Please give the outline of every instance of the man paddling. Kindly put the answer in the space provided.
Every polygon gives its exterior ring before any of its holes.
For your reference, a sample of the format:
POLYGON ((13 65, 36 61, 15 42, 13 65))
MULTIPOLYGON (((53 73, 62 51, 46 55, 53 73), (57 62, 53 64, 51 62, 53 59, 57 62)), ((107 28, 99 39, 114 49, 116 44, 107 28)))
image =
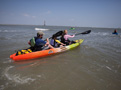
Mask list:
POLYGON ((31 47, 34 48, 34 51, 38 51, 50 48, 54 48, 54 47, 50 45, 48 38, 47 37, 46 41, 42 40, 44 33, 40 31, 37 32, 37 37, 33 37, 36 38, 34 40, 36 41, 31 41, 30 39, 29 43, 30 45, 34 44, 32 43, 35 42, 34 46, 31 47))

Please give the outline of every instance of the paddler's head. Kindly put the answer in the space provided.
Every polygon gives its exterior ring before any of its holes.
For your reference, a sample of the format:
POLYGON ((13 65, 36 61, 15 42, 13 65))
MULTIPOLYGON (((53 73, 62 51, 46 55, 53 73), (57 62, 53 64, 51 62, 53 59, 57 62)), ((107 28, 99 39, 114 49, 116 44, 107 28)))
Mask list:
POLYGON ((52 39, 57 39, 56 35, 54 34, 52 37, 52 39))
POLYGON ((42 31, 38 31, 37 34, 38 39, 39 38, 43 38, 44 33, 42 31))
POLYGON ((64 30, 64 34, 67 34, 69 32, 66 30, 64 30))

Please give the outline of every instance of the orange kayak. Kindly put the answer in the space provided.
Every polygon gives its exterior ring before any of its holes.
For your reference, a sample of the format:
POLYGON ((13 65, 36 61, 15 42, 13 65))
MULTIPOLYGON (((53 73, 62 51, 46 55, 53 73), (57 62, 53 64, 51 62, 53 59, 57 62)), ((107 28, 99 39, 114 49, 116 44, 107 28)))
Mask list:
POLYGON ((38 58, 49 56, 54 54, 66 51, 74 48, 80 45, 83 41, 83 39, 78 39, 80 40, 76 40, 75 39, 76 43, 70 45, 57 48, 50 49, 39 51, 29 53, 25 54, 19 55, 16 56, 16 53, 15 53, 11 55, 10 56, 11 59, 15 61, 20 61, 33 59, 38 58))

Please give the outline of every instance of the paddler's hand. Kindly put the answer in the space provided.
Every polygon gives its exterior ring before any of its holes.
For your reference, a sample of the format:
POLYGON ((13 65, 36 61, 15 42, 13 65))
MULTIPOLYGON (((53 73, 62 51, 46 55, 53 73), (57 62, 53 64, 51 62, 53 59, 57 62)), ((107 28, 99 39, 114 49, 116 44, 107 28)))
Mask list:
POLYGON ((62 44, 65 46, 66 46, 66 44, 62 44))

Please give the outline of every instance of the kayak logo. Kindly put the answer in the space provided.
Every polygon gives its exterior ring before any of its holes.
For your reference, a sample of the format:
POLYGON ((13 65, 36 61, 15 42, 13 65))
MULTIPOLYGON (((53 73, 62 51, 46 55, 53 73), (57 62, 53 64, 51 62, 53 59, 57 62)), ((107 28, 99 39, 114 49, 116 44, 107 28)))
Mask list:
POLYGON ((50 54, 54 52, 51 50, 47 53, 50 54))

